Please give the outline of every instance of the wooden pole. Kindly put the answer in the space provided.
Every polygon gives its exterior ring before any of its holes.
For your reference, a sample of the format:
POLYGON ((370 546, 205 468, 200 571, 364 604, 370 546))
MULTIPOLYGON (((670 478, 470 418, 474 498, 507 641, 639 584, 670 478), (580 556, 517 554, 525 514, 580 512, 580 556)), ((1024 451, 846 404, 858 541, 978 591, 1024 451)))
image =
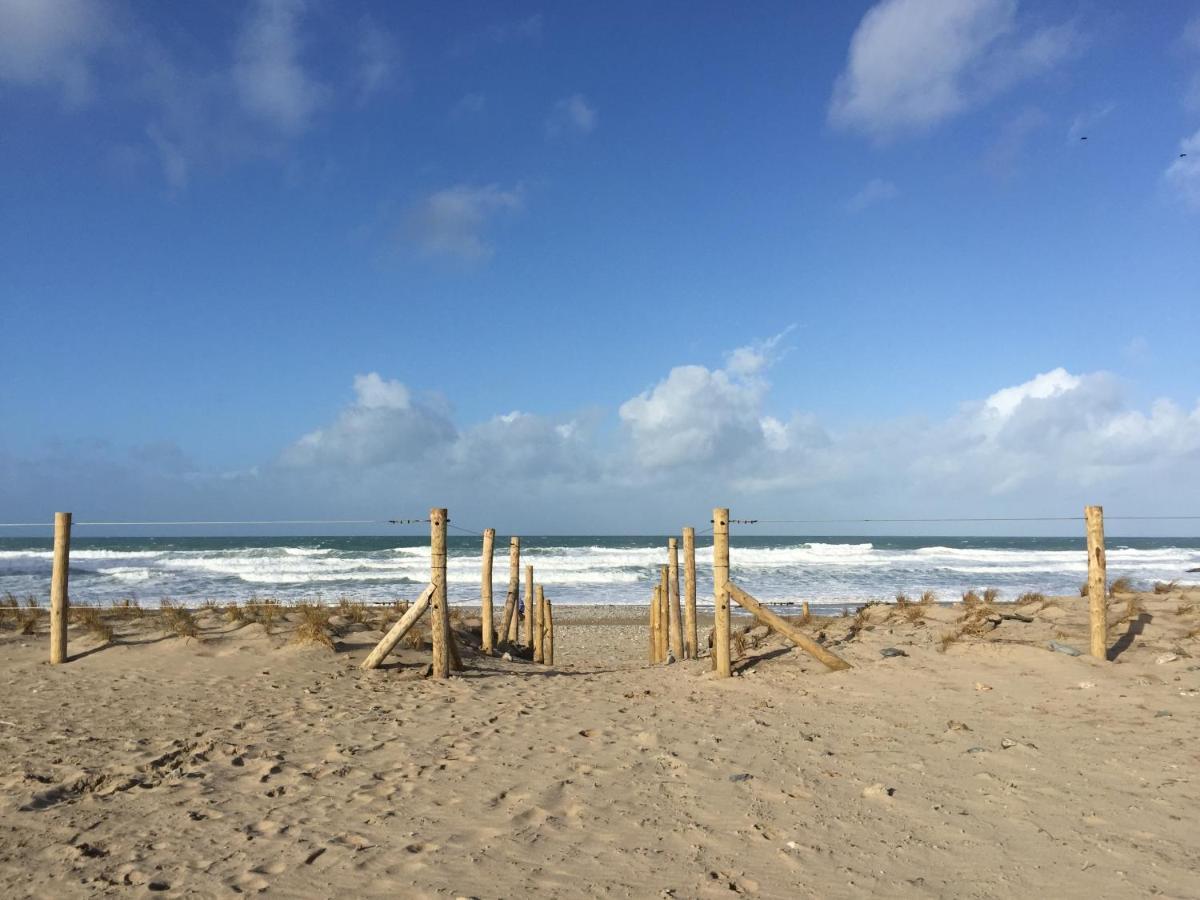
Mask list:
POLYGON ((513 645, 517 644, 518 636, 518 625, 519 617, 516 613, 519 588, 520 570, 520 538, 515 536, 510 538, 509 565, 509 578, 501 632, 501 640, 513 645))
POLYGON ((1088 592, 1090 612, 1091 655, 1102 660, 1107 660, 1107 601, 1106 562, 1103 520, 1103 508, 1099 506, 1086 506, 1085 515, 1088 561, 1088 592))
POLYGON ((657 663, 658 643, 657 625, 658 615, 658 588, 656 585, 653 590, 649 610, 649 644, 648 661, 652 664, 657 663))
POLYGON ((533 602, 534 598, 533 565, 528 563, 525 568, 525 590, 524 594, 525 612, 526 644, 532 651, 534 645, 534 611, 533 602))
POLYGON ((802 613, 806 621, 810 616, 810 605, 808 601, 803 601, 802 606, 802 613))
POLYGON ((660 565, 659 601, 659 655, 660 661, 666 661, 670 647, 669 589, 669 565, 660 565))
POLYGON ((726 581, 727 595, 732 597, 744 608, 753 614, 758 621, 784 636, 832 670, 841 670, 850 668, 850 664, 840 657, 825 648, 807 636, 731 582, 726 581))
POLYGON ((552 606, 552 601, 547 597, 545 604, 543 615, 545 631, 544 646, 544 662, 548 665, 554 665, 555 660, 554 649, 554 630, 552 606))
POLYGON ((490 655, 494 651, 495 637, 493 623, 493 564, 495 528, 486 528, 483 537, 481 584, 481 613, 482 635, 481 648, 483 652, 490 655))
POLYGON ((731 677, 730 652, 730 611, 728 594, 726 587, 729 575, 729 508, 713 508, 713 537, 714 623, 713 654, 713 665, 718 677, 731 677))
POLYGON ((668 543, 668 585, 669 593, 668 606, 670 633, 669 637, 671 649, 677 660, 684 660, 683 627, 680 600, 679 559, 678 542, 676 538, 669 538, 668 543))
POLYGON ((432 678, 443 679, 449 677, 450 664, 448 647, 449 629, 447 609, 446 556, 447 510, 443 508, 431 508, 430 513, 431 535, 431 584, 434 589, 431 602, 432 657, 432 678))
POLYGON ((429 606, 434 592, 434 584, 429 584, 420 596, 405 612, 400 619, 388 632, 367 657, 361 665, 362 669, 377 669, 408 631, 414 626, 429 606))
POLYGON ((55 665, 67 662, 68 640, 67 636, 69 611, 68 578, 72 514, 68 512, 55 512, 55 518, 50 606, 50 663, 55 665))
POLYGON ((535 594, 534 620, 533 631, 534 638, 533 647, 533 662, 538 663, 544 663, 544 590, 542 585, 537 584, 535 594))
POLYGON ((452 627, 448 624, 446 633, 447 637, 447 646, 451 671, 460 672, 464 670, 464 667, 455 633, 452 627))
POLYGON ((696 610, 695 529, 689 525, 683 529, 685 598, 684 617, 684 632, 685 658, 692 659, 698 658, 698 642, 696 610))

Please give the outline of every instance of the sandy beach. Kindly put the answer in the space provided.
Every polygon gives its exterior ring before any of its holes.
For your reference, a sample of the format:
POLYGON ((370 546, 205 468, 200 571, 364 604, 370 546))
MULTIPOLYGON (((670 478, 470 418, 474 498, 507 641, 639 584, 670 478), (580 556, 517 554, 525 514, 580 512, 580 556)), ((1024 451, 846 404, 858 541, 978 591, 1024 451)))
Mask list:
POLYGON ((270 894, 279 896, 546 897, 1013 897, 1200 896, 1200 724, 1199 591, 1118 596, 1112 600, 1114 663, 1047 650, 1048 640, 1086 649, 1086 601, 1076 597, 962 610, 961 605, 869 606, 858 616, 814 620, 803 627, 854 665, 835 674, 747 619, 735 618, 736 678, 714 679, 707 658, 658 667, 646 664, 645 609, 564 607, 556 613, 556 666, 484 657, 472 650, 470 610, 458 625, 467 671, 441 684, 424 678, 429 648, 406 646, 375 673, 357 667, 379 636, 378 623, 331 618, 332 647, 294 641, 297 614, 262 623, 235 621, 218 609, 196 614, 197 637, 167 631, 160 612, 105 614, 115 631, 111 644, 74 625, 69 665, 47 666, 44 626, 24 635, 10 616, 0 632, 0 894, 9 897, 270 894))

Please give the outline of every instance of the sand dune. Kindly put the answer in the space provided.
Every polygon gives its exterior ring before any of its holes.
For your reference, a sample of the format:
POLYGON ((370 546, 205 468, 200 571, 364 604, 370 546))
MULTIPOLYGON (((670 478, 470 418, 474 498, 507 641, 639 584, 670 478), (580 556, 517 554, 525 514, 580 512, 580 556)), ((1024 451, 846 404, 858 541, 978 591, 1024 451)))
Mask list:
POLYGON ((334 650, 289 641, 295 622, 240 625, 210 612, 199 617, 200 639, 164 635, 153 616, 120 621, 111 646, 73 632, 71 664, 48 667, 45 635, 0 631, 0 895, 66 897, 145 892, 210 896, 268 891, 278 896, 537 897, 825 897, 1200 896, 1200 667, 1197 663, 1200 594, 1143 595, 1113 638, 1139 631, 1113 664, 1049 651, 1050 639, 1084 648, 1085 602, 1073 597, 1020 608, 1030 622, 975 613, 978 626, 943 646, 942 636, 960 630, 963 609, 870 607, 858 618, 821 619, 807 626, 855 665, 835 675, 759 628, 743 636, 738 678, 715 680, 706 659, 657 668, 646 665, 644 616, 614 609, 557 609, 556 668, 465 653, 468 671, 442 684, 421 678, 428 650, 406 648, 376 673, 356 668, 380 632, 341 621, 334 650), (884 646, 908 653, 885 659, 884 646))

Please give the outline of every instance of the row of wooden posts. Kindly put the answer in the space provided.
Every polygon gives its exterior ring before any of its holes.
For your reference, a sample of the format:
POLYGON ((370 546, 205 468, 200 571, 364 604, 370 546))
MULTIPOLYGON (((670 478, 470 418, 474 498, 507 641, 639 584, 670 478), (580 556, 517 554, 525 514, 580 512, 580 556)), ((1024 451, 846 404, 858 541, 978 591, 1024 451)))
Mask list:
MULTIPOLYGON (((668 540, 668 562, 660 567, 660 578, 650 605, 649 661, 661 664, 672 653, 676 659, 698 659, 694 527, 683 528, 684 590, 681 609, 679 545, 676 537, 668 540)), ((714 508, 712 517, 714 614, 712 666, 719 677, 730 677, 731 598, 762 623, 779 633, 832 669, 850 668, 848 663, 804 634, 729 580, 729 508, 714 508)), ((364 661, 363 668, 377 668, 428 609, 432 611, 433 678, 447 678, 451 669, 462 670, 461 657, 450 626, 447 599, 447 509, 434 507, 430 512, 431 576, 428 586, 364 661)), ((495 528, 484 531, 481 582, 481 650, 492 655, 499 641, 512 647, 521 646, 518 595, 520 584, 520 537, 510 538, 508 588, 498 637, 494 628, 492 575, 495 528)), ((1106 562, 1102 506, 1085 507, 1091 655, 1106 660, 1108 639, 1106 562)), ((68 575, 72 513, 55 513, 50 616, 50 662, 57 665, 67 661, 67 637, 69 612, 68 575)), ((534 566, 524 566, 525 643, 535 663, 555 664, 553 606, 540 584, 534 584, 534 566)))

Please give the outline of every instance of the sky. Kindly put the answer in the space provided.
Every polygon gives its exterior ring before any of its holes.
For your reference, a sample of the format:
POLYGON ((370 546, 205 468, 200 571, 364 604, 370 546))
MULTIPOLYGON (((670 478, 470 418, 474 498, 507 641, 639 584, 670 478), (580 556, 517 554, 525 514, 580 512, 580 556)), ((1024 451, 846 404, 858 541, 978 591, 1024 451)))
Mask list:
MULTIPOLYGON (((1200 515, 1200 2, 885 0, 875 3, 388 3, 270 0, 215 4, 0 0, 0 521, 45 521, 59 508, 93 520, 405 517, 446 505, 455 521, 527 533, 652 533, 706 520, 715 505, 737 517, 787 520, 1076 515, 1087 502, 1127 515, 1200 515)), ((1200 522, 1127 524, 1127 533, 1196 534, 1200 522)), ((1050 533, 1039 523, 1014 523, 1005 533, 1050 533)))

